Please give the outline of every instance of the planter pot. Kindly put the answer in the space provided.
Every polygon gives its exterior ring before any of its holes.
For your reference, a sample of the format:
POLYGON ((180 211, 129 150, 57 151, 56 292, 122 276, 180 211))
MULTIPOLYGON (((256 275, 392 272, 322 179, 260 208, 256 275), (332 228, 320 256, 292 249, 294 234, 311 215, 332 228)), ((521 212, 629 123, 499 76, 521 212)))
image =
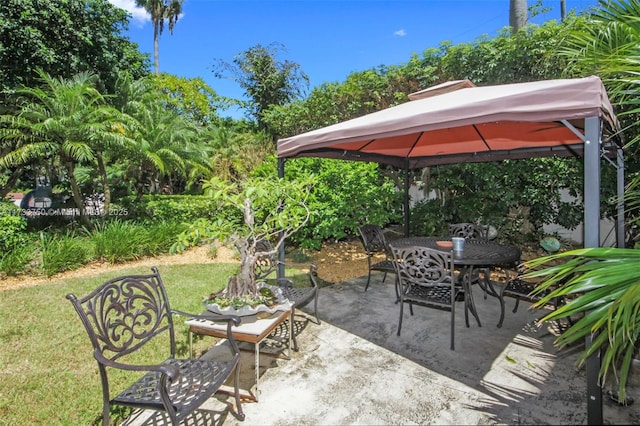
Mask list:
POLYGON ((215 303, 209 303, 205 301, 204 306, 209 311, 218 314, 227 315, 246 316, 255 315, 262 312, 272 314, 278 311, 286 311, 292 309, 293 303, 286 298, 279 287, 268 285, 264 283, 257 283, 258 288, 268 287, 272 291, 276 298, 276 305, 269 306, 262 304, 254 306, 244 306, 240 308, 236 308, 232 306, 222 307, 215 303))

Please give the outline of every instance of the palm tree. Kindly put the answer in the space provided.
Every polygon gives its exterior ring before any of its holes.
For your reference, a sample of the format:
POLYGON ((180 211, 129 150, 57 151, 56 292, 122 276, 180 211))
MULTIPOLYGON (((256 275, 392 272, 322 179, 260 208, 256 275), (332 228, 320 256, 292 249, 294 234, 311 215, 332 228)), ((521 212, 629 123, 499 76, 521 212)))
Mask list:
POLYGON ((137 82, 133 93, 137 98, 129 99, 123 109, 137 121, 136 144, 128 147, 123 153, 127 158, 128 166, 128 174, 135 183, 137 198, 140 199, 145 192, 157 193, 166 188, 169 178, 188 178, 193 175, 198 181, 202 176, 202 170, 211 170, 207 162, 210 154, 200 134, 203 128, 172 111, 167 109, 162 101, 162 95, 154 91, 153 86, 147 82, 137 82), (145 91, 140 87, 146 87, 149 91, 145 91))
MULTIPOLYGON (((578 315, 582 318, 556 339, 559 345, 564 346, 579 342, 587 336, 596 335, 579 359, 582 364, 591 356, 601 354, 599 377, 602 386, 612 376, 617 382, 618 399, 623 402, 626 397, 626 385, 633 358, 636 353, 640 335, 640 273, 638 269, 640 254, 635 241, 636 249, 610 248, 585 248, 532 260, 527 263, 528 277, 541 277, 545 279, 536 292, 552 291, 537 306, 542 305, 554 297, 565 297, 570 301, 544 318, 549 321, 578 315)), ((637 117, 640 112, 640 10, 640 0, 600 0, 598 10, 594 12, 590 24, 574 33, 563 53, 574 60, 572 71, 579 74, 599 74, 607 86, 612 102, 622 111, 619 116, 626 125, 627 134, 638 135, 639 125, 637 117)), ((631 178, 624 197, 629 228, 640 226, 640 174, 628 168, 627 173, 631 178)), ((627 145, 627 156, 632 158, 640 145, 640 136, 636 136, 627 145)), ((638 162, 631 160, 626 163, 632 167, 638 162)), ((626 243, 632 247, 634 240, 626 243)))
POLYGON ((76 207, 80 210, 80 220, 91 230, 92 225, 85 213, 84 198, 75 175, 76 165, 98 163, 104 188, 108 189, 102 156, 103 151, 108 144, 125 144, 130 140, 120 132, 113 131, 121 125, 121 114, 115 109, 107 105, 105 99, 95 88, 96 74, 82 73, 69 80, 54 78, 40 71, 39 76, 43 83, 41 87, 23 87, 17 90, 18 106, 16 113, 0 116, 0 139, 13 142, 13 148, 0 159, 0 168, 31 164, 38 161, 44 161, 51 167, 59 166, 65 174, 65 179, 69 182, 76 207))
POLYGON ((510 0, 509 9, 509 25, 511 26, 513 34, 517 33, 519 29, 525 25, 527 21, 527 0, 510 0))
POLYGON ((182 4, 184 0, 136 0, 137 6, 142 7, 150 14, 154 30, 154 58, 155 74, 159 74, 159 38, 163 31, 165 19, 167 20, 170 33, 173 34, 173 29, 182 11, 182 4))

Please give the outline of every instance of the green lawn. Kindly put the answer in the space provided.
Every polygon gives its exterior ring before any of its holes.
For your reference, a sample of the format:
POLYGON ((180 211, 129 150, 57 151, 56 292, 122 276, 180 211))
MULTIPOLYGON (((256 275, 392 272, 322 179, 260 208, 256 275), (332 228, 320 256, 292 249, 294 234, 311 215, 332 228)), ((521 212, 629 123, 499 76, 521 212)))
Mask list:
MULTIPOLYGON (((0 291, 0 369, 2 373, 0 384, 0 424, 13 425, 44 424, 82 425, 100 423, 102 404, 101 386, 96 362, 93 358, 89 339, 72 305, 65 297, 70 292, 82 297, 105 280, 121 275, 150 273, 150 268, 138 267, 94 276, 54 281, 36 286, 0 291)), ((160 266, 159 270, 165 284, 172 308, 197 313, 202 312, 202 298, 214 291, 222 289, 236 269, 238 264, 194 264, 160 266)), ((181 356, 188 356, 188 341, 187 326, 178 327, 178 344, 181 356)), ((114 374, 114 389, 129 383, 133 378, 114 374)), ((213 342, 199 339, 195 350, 201 352, 213 342)), ((121 420, 112 415, 112 421, 121 420)))

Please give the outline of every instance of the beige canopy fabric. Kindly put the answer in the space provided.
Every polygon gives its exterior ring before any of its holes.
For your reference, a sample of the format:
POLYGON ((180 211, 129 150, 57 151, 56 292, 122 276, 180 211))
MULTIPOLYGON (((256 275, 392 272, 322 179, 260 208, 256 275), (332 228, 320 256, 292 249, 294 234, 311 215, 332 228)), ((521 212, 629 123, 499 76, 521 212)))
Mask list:
POLYGON ((441 85, 416 93, 419 98, 421 92, 427 96, 390 108, 278 141, 277 148, 279 158, 316 157, 375 162, 410 169, 442 164, 551 156, 582 155, 585 121, 589 117, 601 117, 605 135, 612 135, 620 129, 602 81, 595 76, 576 79, 562 79, 523 83, 476 87, 470 82, 463 80, 441 85))
POLYGON ((411 100, 416 100, 434 96, 439 95, 461 89, 465 88, 476 87, 470 80, 466 79, 464 80, 458 80, 446 82, 409 94, 408 97, 411 100))

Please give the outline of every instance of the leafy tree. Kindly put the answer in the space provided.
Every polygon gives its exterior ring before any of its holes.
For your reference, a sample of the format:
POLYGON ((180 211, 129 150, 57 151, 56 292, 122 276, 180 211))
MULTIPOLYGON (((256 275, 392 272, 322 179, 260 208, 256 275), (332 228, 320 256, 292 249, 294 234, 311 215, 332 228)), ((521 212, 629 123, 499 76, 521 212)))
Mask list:
MULTIPOLYGON (((471 43, 464 43, 453 46, 446 44, 440 47, 444 50, 437 72, 440 82, 451 80, 468 79, 477 85, 504 84, 558 78, 565 76, 568 59, 556 53, 573 28, 587 19, 583 17, 571 16, 565 23, 561 24, 555 21, 549 21, 540 26, 530 24, 513 36, 508 29, 503 30, 497 37, 491 38, 484 36, 471 43)), ((430 57, 426 57, 430 64, 434 60, 430 57)))
POLYGON ((221 120, 217 115, 217 110, 221 108, 227 108, 231 103, 217 95, 217 93, 200 78, 185 78, 165 73, 161 73, 153 79, 153 83, 156 87, 158 91, 164 95, 166 108, 192 122, 205 126, 211 124, 218 124, 221 120))
POLYGON ((268 135, 262 132, 250 131, 244 131, 227 126, 220 126, 214 127, 210 126, 202 135, 203 141, 211 150, 211 165, 216 176, 228 181, 239 182, 249 177, 252 171, 262 163, 267 156, 273 154, 273 145, 268 135))
POLYGON ((154 61, 155 73, 159 75, 159 38, 163 31, 165 20, 168 21, 168 27, 171 34, 173 33, 173 29, 182 11, 182 5, 185 0, 136 0, 136 4, 141 7, 145 8, 150 15, 154 31, 154 61))
POLYGON ((138 51, 137 45, 121 34, 128 28, 128 17, 125 11, 112 5, 106 0, 3 0, 0 4, 0 90, 5 91, 14 89, 20 85, 31 86, 38 84, 38 69, 54 77, 69 79, 81 72, 89 72, 99 75, 100 92, 113 92, 118 75, 127 72, 137 78, 147 73, 148 58, 138 51))
MULTIPOLYGON (((314 185, 309 196, 308 205, 313 213, 308 223, 291 238, 292 242, 304 248, 319 249, 323 241, 344 239, 345 237, 357 234, 357 225, 364 223, 378 223, 382 224, 397 223, 401 216, 402 195, 391 180, 381 172, 378 164, 373 163, 307 158, 287 161, 285 169, 285 181, 308 177, 313 179, 314 185)), ((253 172, 253 176, 264 179, 275 179, 270 176, 276 176, 275 161, 268 160, 253 172)))
MULTIPOLYGON (((75 205, 80 211, 80 218, 88 228, 92 227, 84 209, 84 198, 77 181, 75 171, 78 164, 89 164, 99 160, 106 144, 126 145, 130 140, 116 129, 122 127, 121 120, 122 116, 117 110, 107 105, 104 98, 95 87, 96 75, 83 73, 70 80, 56 79, 41 72, 42 87, 23 87, 16 90, 19 96, 17 113, 0 116, 0 138, 13 144, 13 150, 4 155, 0 160, 0 168, 27 164, 35 162, 58 168, 70 186, 75 205)), ((105 178, 102 184, 107 185, 105 178)))
POLYGON ((201 137, 202 127, 195 123, 167 108, 165 95, 158 91, 153 77, 139 80, 123 79, 118 86, 118 92, 115 103, 118 109, 134 119, 136 124, 125 131, 137 143, 125 147, 118 156, 127 158, 126 169, 126 180, 133 180, 138 200, 144 193, 177 192, 180 186, 178 181, 191 175, 193 182, 199 181, 210 168, 207 162, 208 150, 201 137))
POLYGON ((250 100, 248 107, 249 114, 257 120, 260 129, 265 130, 275 138, 275 133, 264 119, 264 112, 272 106, 284 105, 300 97, 308 87, 308 76, 303 72, 298 64, 287 60, 281 61, 277 58, 278 53, 284 50, 283 46, 276 43, 267 46, 257 45, 234 57, 231 64, 219 59, 213 69, 214 77, 219 78, 230 78, 238 83, 250 100))

